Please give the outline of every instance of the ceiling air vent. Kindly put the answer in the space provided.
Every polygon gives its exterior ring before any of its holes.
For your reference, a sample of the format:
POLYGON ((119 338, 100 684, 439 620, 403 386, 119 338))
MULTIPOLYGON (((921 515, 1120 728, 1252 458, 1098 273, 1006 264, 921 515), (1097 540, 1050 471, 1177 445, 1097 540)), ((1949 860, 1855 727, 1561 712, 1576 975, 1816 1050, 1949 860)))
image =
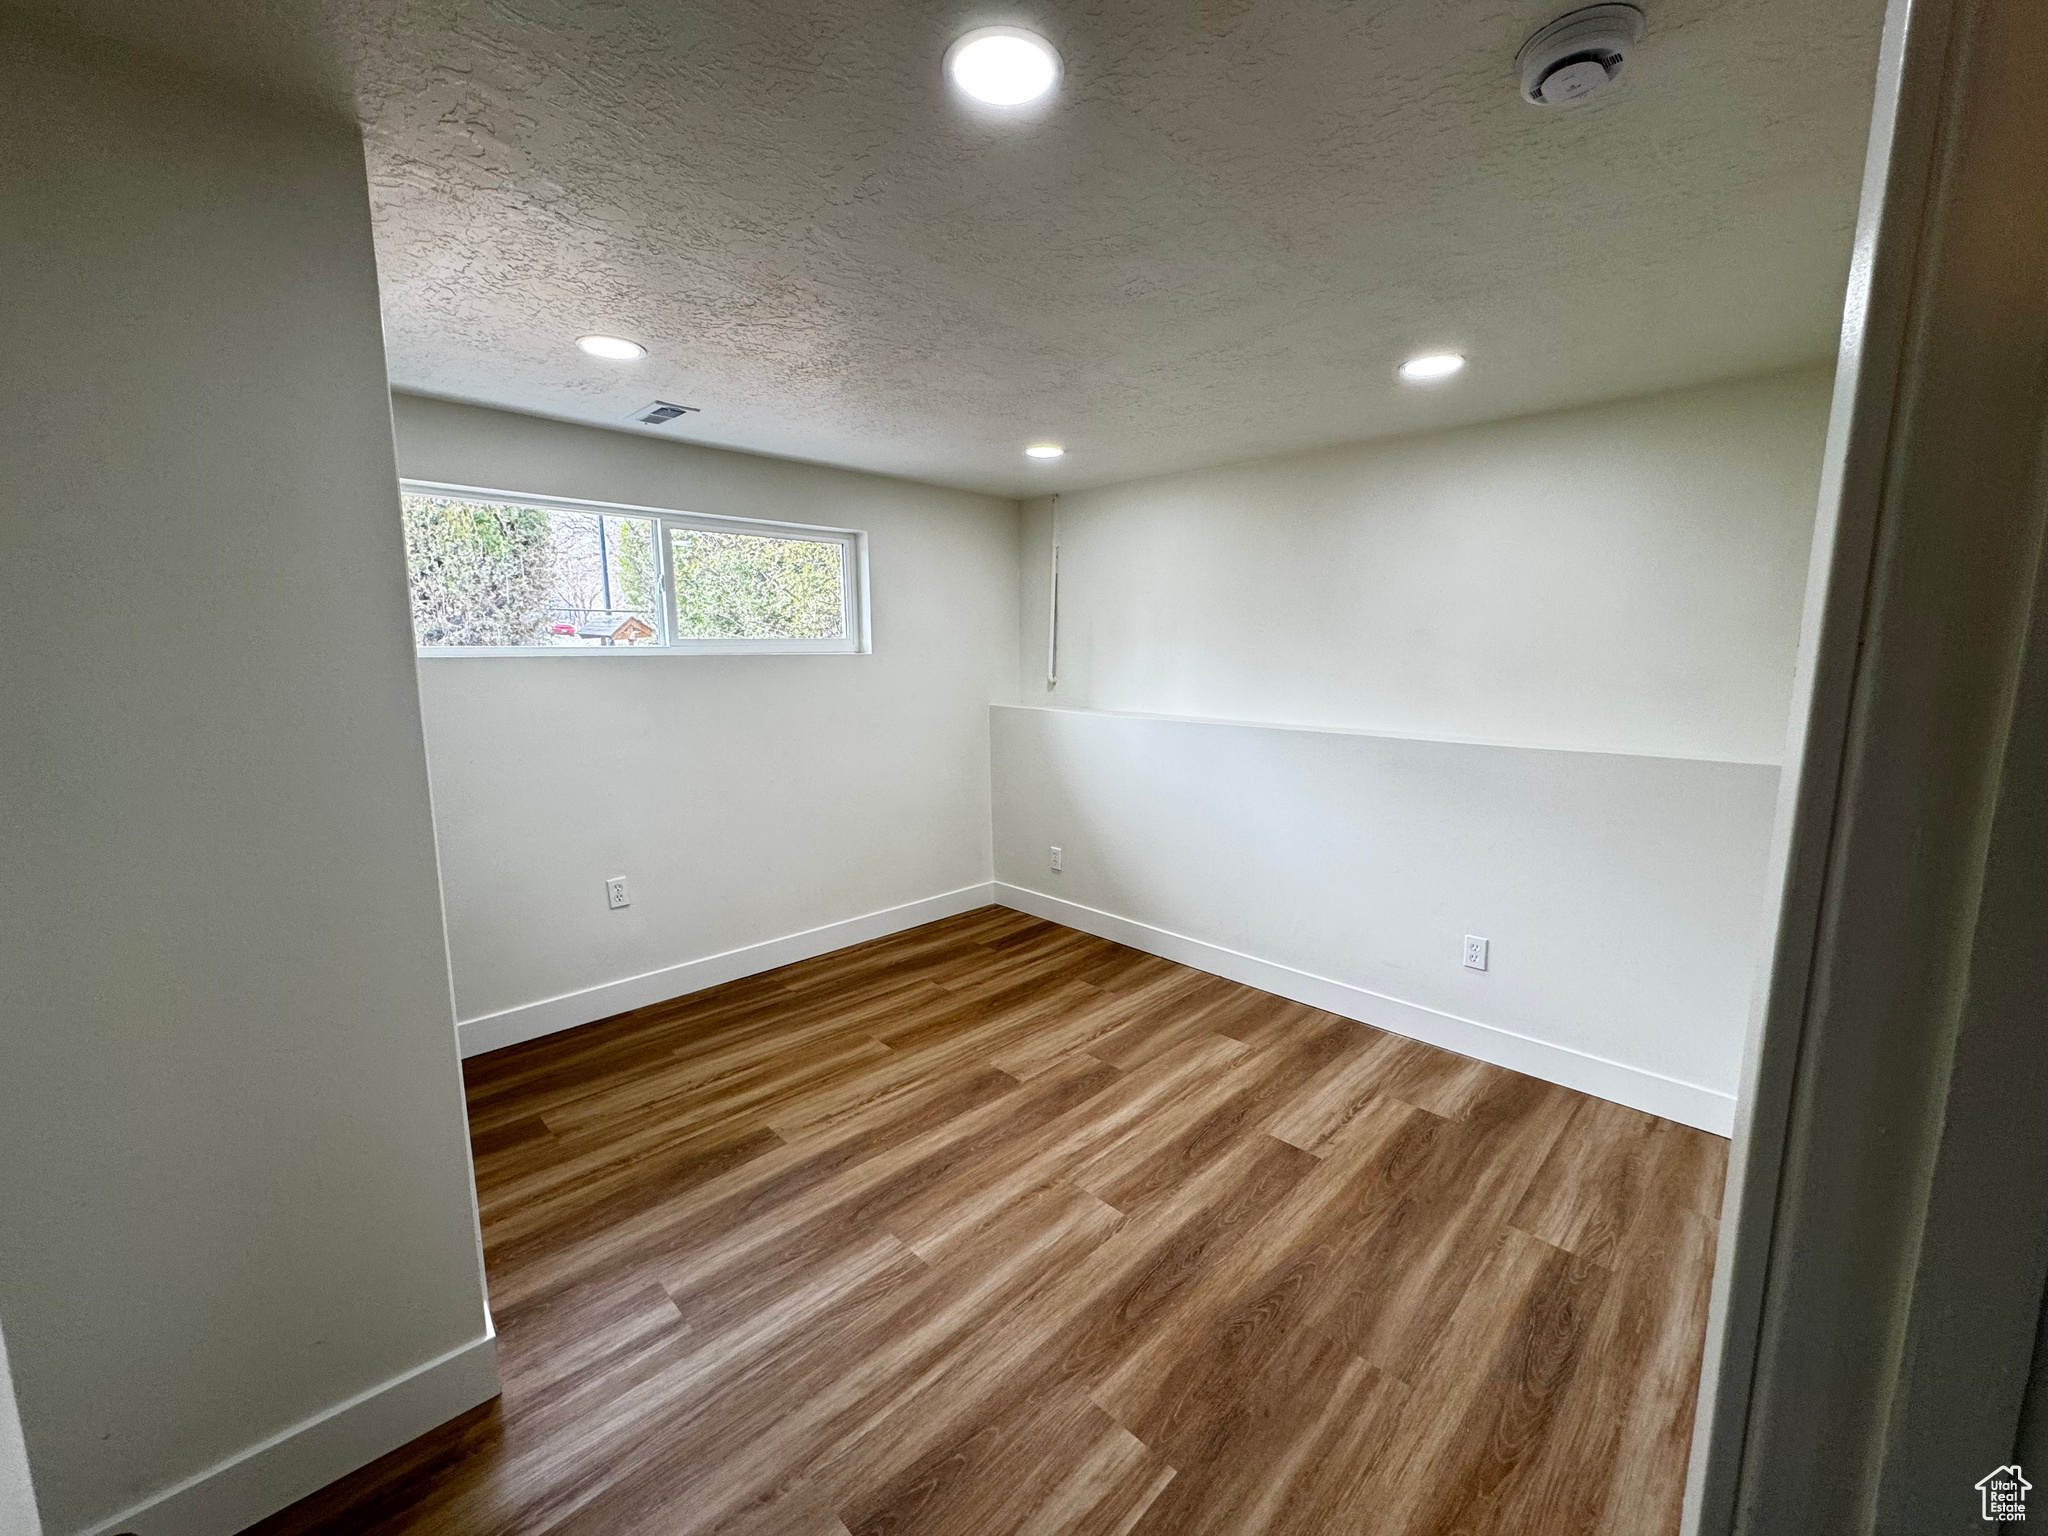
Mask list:
POLYGON ((637 423, 652 426, 664 426, 688 414, 699 413, 699 408, 671 403, 658 400, 633 412, 630 419, 637 423))

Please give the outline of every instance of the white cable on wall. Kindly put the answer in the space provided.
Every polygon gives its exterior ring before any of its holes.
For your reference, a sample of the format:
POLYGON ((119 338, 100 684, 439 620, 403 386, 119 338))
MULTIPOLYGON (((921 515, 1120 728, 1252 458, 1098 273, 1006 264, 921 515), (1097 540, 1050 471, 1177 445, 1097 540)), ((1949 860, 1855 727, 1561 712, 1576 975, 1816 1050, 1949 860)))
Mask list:
POLYGON ((1052 547, 1050 577, 1048 643, 1047 685, 1049 689, 1058 687, 1057 631, 1059 612, 1059 549, 1058 494, 1052 497, 1051 513, 1052 525, 1052 547))

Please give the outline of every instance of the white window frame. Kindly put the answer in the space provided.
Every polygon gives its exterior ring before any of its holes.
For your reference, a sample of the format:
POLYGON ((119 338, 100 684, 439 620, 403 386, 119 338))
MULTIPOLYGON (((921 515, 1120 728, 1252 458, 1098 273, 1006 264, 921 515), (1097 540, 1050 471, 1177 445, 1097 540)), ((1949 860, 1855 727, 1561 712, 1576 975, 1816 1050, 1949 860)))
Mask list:
POLYGON ((585 515, 626 516, 653 522, 658 565, 656 609, 660 636, 658 642, 636 645, 550 646, 417 646, 417 654, 424 658, 497 657, 605 657, 701 654, 864 654, 870 651, 866 531, 543 495, 402 478, 400 493, 498 503, 585 515), (840 548, 845 636, 837 639, 676 637, 671 528, 718 532, 734 532, 838 544, 840 548))

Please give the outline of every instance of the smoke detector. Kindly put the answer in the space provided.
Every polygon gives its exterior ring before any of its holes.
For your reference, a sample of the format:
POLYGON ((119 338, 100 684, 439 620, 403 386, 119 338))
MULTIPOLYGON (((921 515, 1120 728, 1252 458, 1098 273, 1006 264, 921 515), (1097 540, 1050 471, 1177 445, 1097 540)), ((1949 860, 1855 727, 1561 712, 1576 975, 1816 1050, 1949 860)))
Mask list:
POLYGON ((1630 51, 1641 37, 1645 16, 1634 4, 1603 3, 1572 11, 1543 27, 1525 42, 1517 56, 1523 99, 1535 104, 1553 106, 1577 102, 1603 89, 1620 74, 1630 51))

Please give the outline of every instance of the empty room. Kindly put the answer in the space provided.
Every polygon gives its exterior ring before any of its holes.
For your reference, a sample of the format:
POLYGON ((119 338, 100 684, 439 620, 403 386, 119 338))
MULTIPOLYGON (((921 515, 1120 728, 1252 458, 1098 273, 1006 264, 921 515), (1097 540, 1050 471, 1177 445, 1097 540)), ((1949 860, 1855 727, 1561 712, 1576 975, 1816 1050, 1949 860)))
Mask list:
POLYGON ((1421 0, 1135 5, 607 0, 47 0, 0 6, 1 560, 17 618, 0 734, 6 1019, 0 1022, 0 1536, 690 1536, 1625 1536, 1966 1531, 2018 1520, 2048 1448, 2048 1044, 2038 1020, 2048 969, 2048 493, 2048 18, 2026 0, 1421 0))

